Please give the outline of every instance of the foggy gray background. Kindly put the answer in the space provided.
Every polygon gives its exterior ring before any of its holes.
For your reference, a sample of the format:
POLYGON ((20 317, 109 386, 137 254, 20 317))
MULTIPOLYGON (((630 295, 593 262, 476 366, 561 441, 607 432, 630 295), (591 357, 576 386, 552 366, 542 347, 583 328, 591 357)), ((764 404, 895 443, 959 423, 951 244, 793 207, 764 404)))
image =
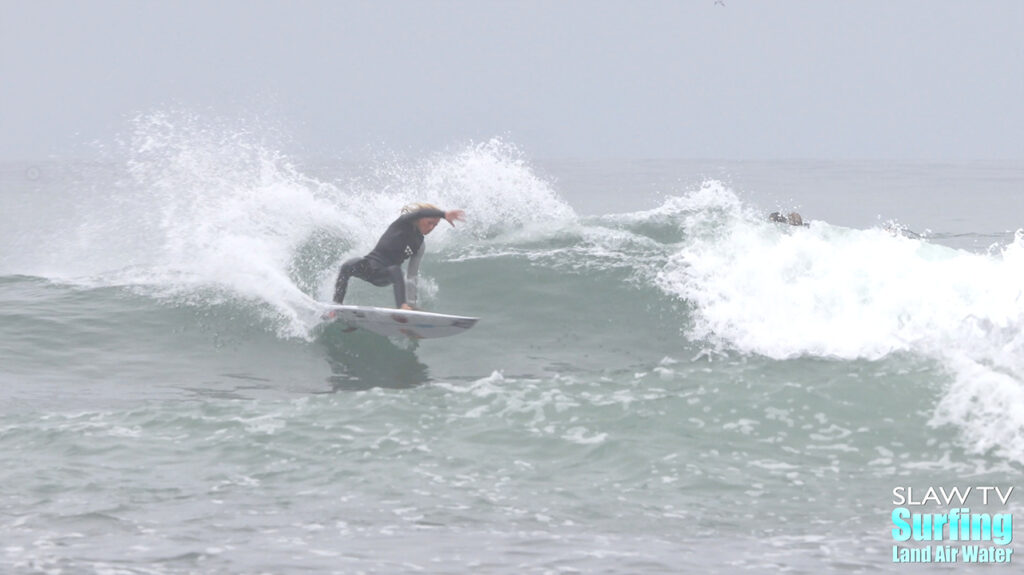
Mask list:
POLYGON ((764 158, 1016 159, 1024 157, 1024 1, 792 1, 714 0, 638 2, 582 1, 415 1, 398 2, 258 1, 102 1, 74 2, 0 0, 0 160, 25 160, 80 153, 90 142, 106 143, 125 131, 129 117, 171 108, 211 117, 254 116, 283 129, 306 153, 328 157, 382 147, 407 152, 431 151, 499 135, 535 158, 764 158))

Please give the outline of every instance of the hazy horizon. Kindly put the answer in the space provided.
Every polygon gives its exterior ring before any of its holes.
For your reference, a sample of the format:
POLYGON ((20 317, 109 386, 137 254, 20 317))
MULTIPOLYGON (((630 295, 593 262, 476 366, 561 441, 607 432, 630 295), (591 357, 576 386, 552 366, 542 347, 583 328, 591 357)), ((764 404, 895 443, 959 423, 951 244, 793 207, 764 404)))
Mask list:
POLYGON ((0 134, 0 161, 82 157, 125 138, 134 117, 165 113, 215 125, 248 126, 305 158, 363 158, 384 150, 413 155, 442 151, 499 137, 535 159, 882 160, 966 161, 1023 159, 1024 151, 1024 3, 1005 0, 971 3, 940 1, 829 3, 793 1, 764 3, 735 0, 678 2, 293 2, 137 2, 110 0, 78 4, 47 1, 30 3, 5 0, 0 4, 0 134))

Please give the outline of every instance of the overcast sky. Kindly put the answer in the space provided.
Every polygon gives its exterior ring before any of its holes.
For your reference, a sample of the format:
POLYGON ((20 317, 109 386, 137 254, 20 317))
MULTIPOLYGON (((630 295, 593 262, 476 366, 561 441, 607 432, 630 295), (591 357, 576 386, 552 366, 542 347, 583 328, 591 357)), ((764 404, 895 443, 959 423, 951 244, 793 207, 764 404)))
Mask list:
POLYGON ((647 1, 343 1, 286 1, 0 0, 0 159, 37 159, 68 154, 86 142, 111 140, 125 130, 130 116, 168 109, 189 110, 207 117, 257 116, 281 128, 301 147, 331 157, 382 148, 405 152, 431 152, 500 135, 534 158, 852 158, 971 159, 1024 158, 1024 1, 887 0, 829 1, 705 0, 647 1))

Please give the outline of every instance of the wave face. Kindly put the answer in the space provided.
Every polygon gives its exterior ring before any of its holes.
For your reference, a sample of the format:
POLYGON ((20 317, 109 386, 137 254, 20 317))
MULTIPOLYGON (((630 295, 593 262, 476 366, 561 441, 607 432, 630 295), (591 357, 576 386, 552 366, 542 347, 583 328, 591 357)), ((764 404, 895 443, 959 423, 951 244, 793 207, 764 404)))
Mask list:
MULTIPOLYGON (((0 173, 0 386, 0 461, 11 514, 0 523, 7 536, 0 564, 10 569, 165 573, 278 571, 464 569, 467 558, 494 572, 597 571, 673 573, 683 564, 713 573, 729 555, 732 569, 895 569, 885 558, 887 499, 895 482, 951 486, 967 475, 983 484, 1012 485, 1024 465, 1024 236, 977 233, 989 249, 965 249, 961 235, 895 233, 882 225, 854 229, 811 218, 807 228, 767 223, 764 212, 777 210, 723 176, 667 184, 653 201, 623 209, 632 179, 604 176, 618 167, 594 161, 597 176, 570 190, 584 166, 537 168, 515 145, 496 139, 413 159, 302 162, 279 152, 271 129, 177 112, 139 116, 103 162, 7 166, 0 173), (338 264, 369 250, 403 205, 418 200, 467 211, 467 222, 432 232, 421 272, 424 307, 483 318, 468 335, 417 344, 319 326, 316 302, 329 300, 338 264), (438 549, 437 540, 468 542, 438 549)), ((354 280, 348 301, 388 306, 392 293, 354 280)), ((665 166, 629 165, 643 180, 665 166)))

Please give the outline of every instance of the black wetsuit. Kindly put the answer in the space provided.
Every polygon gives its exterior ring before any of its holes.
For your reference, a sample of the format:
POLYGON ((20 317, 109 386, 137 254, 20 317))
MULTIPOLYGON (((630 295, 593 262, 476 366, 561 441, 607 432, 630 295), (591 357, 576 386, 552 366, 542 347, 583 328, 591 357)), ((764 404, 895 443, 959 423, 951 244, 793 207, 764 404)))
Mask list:
MULTIPOLYGON (((364 257, 351 258, 342 265, 335 286, 334 301, 339 304, 343 303, 350 277, 357 277, 379 287, 393 284, 396 308, 406 303, 406 284, 402 274, 401 264, 407 259, 414 256, 417 267, 423 249, 424 237, 415 223, 421 218, 444 218, 445 212, 438 209, 424 208, 401 216, 391 224, 381 237, 372 251, 364 257)), ((410 275, 415 275, 412 262, 410 264, 410 275)))

